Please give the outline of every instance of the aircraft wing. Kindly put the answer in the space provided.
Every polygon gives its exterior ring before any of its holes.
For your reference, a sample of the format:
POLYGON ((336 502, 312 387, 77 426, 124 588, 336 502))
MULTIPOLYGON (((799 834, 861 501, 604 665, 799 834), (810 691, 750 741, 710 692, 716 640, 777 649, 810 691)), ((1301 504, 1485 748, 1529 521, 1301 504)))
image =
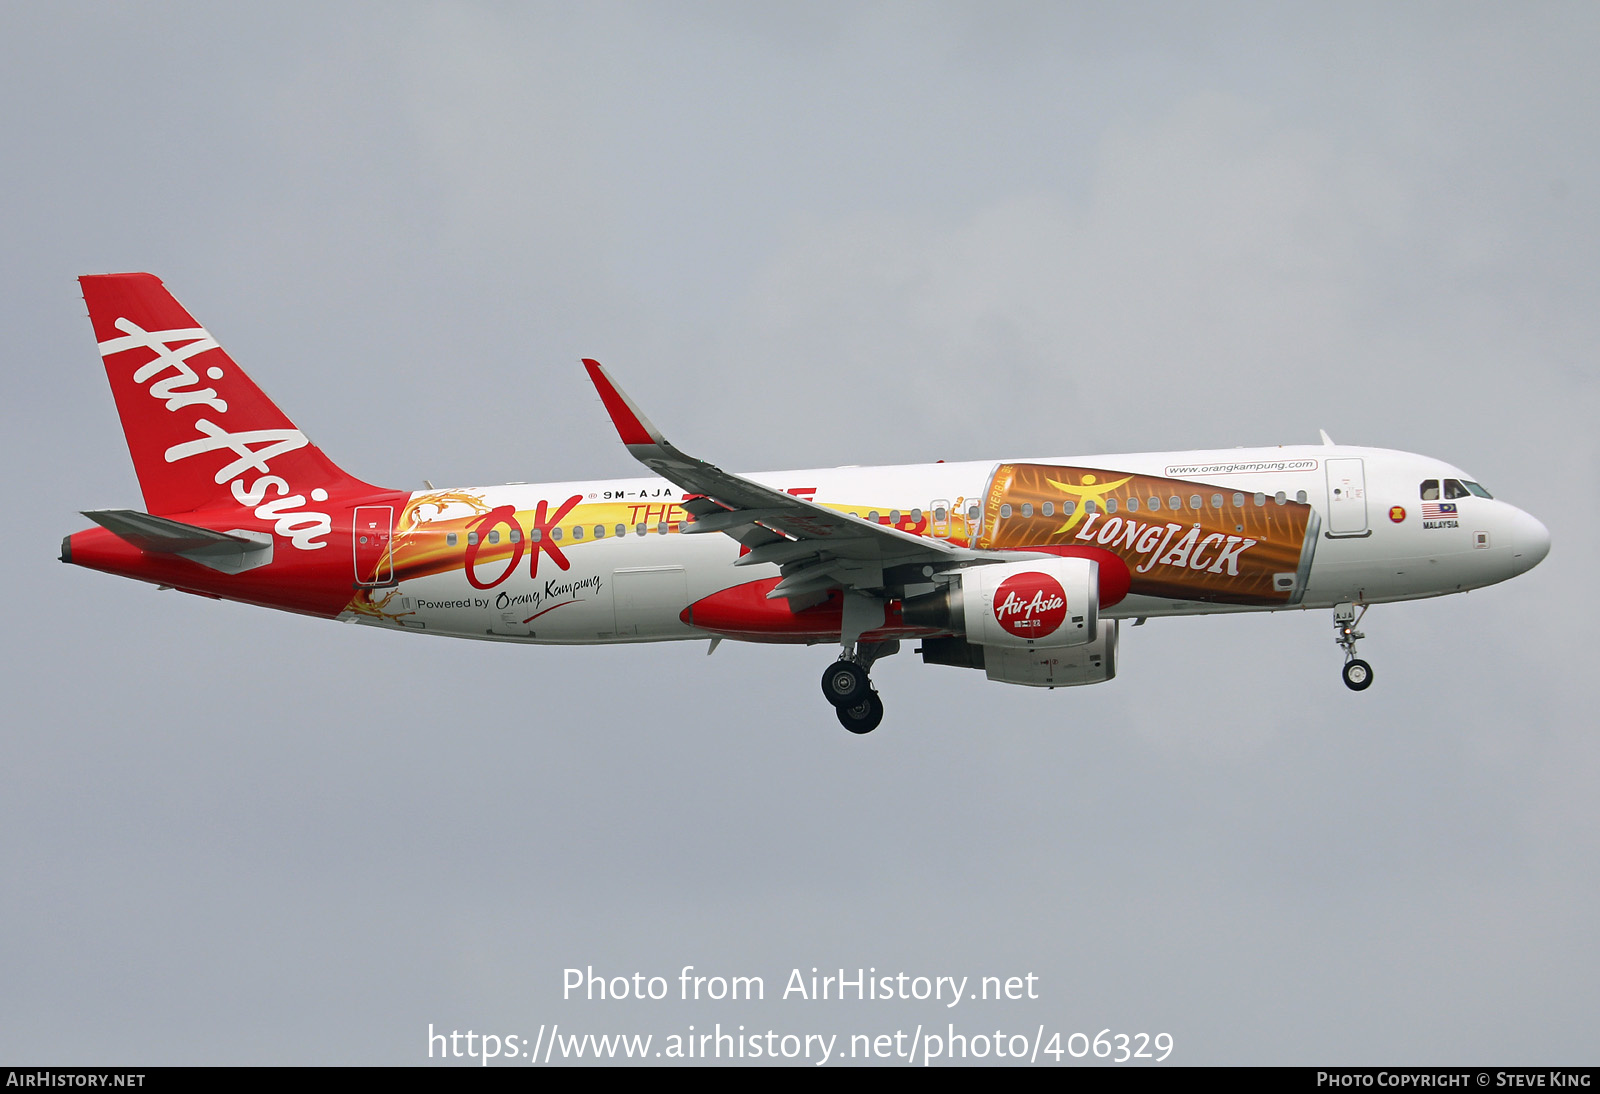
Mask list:
POLYGON ((688 533, 723 532, 751 548, 736 565, 779 564, 783 577, 767 598, 819 599, 829 587, 868 591, 886 586, 885 571, 900 567, 924 567, 925 575, 994 555, 919 536, 821 506, 729 472, 682 452, 670 444, 596 361, 585 359, 584 365, 625 445, 638 461, 688 493, 684 506, 696 519, 681 529, 688 533))

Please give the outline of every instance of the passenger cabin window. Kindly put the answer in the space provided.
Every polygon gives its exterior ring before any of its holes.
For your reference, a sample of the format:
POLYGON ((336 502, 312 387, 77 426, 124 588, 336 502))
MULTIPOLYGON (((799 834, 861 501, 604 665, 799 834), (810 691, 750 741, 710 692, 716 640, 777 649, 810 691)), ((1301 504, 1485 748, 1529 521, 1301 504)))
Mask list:
POLYGON ((1469 493, 1462 483, 1454 479, 1445 479, 1444 484, 1444 496, 1446 500, 1452 500, 1467 497, 1469 493))
POLYGON ((453 547, 458 545, 458 534, 454 532, 449 532, 446 536, 447 545, 453 547))
POLYGON ((1054 517, 1054 503, 1050 501, 1047 501, 1042 504, 1042 514, 1046 517, 1054 517))
POLYGON ((1118 503, 1116 499, 1112 498, 1107 498, 1105 504, 1105 511, 1108 513, 1114 513, 1117 511, 1118 503))
POLYGON ((493 544, 498 544, 500 537, 498 529, 489 531, 487 538, 488 543, 493 544))
POLYGON ((1024 503, 1022 506, 1022 516, 1026 518, 1031 518, 1033 515, 1033 507, 1031 503, 1024 503))
POLYGON ((1307 492, 1303 490, 1296 492, 1296 502, 1303 504, 1307 503, 1308 497, 1307 492))
POLYGON ((1420 499, 1426 501, 1438 501, 1440 496, 1439 480, 1424 480, 1420 485, 1420 499))
POLYGON ((1140 505, 1139 499, 1132 497, 1125 502, 1126 508, 1129 512, 1138 512, 1140 505))
POLYGON ((1008 503, 1004 503, 1000 509, 1000 514, 1001 518, 1009 518, 1012 514, 1012 506, 1008 503))

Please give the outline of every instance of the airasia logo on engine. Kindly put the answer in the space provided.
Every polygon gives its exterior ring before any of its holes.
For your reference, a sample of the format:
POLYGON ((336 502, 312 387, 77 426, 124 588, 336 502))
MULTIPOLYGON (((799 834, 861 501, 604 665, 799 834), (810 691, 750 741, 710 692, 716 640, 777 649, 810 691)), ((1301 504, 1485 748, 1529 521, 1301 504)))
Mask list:
POLYGON ((995 592, 993 605, 996 619, 1002 628, 1016 637, 1027 639, 1043 638, 1055 632, 1065 619, 1067 610, 1066 598, 1061 585, 1050 575, 1039 572, 1029 572, 1014 575, 1003 582, 995 592))

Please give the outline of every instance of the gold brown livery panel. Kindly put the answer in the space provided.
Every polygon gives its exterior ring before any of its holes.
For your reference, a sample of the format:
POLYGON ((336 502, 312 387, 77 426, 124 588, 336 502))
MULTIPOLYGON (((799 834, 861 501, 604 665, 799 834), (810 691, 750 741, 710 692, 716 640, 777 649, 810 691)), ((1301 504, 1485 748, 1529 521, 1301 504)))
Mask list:
POLYGON ((1293 605, 1302 597, 1321 522, 1311 506, 1279 495, 1265 495, 1196 482, 1073 466, 1009 463, 997 467, 985 496, 978 547, 999 550, 1020 550, 1032 547, 1093 546, 1111 552, 1128 565, 1131 595, 1258 606, 1293 605))

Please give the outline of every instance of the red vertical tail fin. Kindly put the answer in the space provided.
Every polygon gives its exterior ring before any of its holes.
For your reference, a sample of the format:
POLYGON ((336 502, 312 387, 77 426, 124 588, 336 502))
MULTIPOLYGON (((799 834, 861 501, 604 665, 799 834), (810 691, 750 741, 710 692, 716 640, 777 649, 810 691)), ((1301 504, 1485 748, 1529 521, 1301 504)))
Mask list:
POLYGON ((170 516, 202 509, 244 506, 269 519, 273 510, 316 509, 332 495, 344 499, 373 493, 378 489, 348 475, 307 439, 152 274, 131 273, 81 277, 81 284, 148 512, 170 516))

